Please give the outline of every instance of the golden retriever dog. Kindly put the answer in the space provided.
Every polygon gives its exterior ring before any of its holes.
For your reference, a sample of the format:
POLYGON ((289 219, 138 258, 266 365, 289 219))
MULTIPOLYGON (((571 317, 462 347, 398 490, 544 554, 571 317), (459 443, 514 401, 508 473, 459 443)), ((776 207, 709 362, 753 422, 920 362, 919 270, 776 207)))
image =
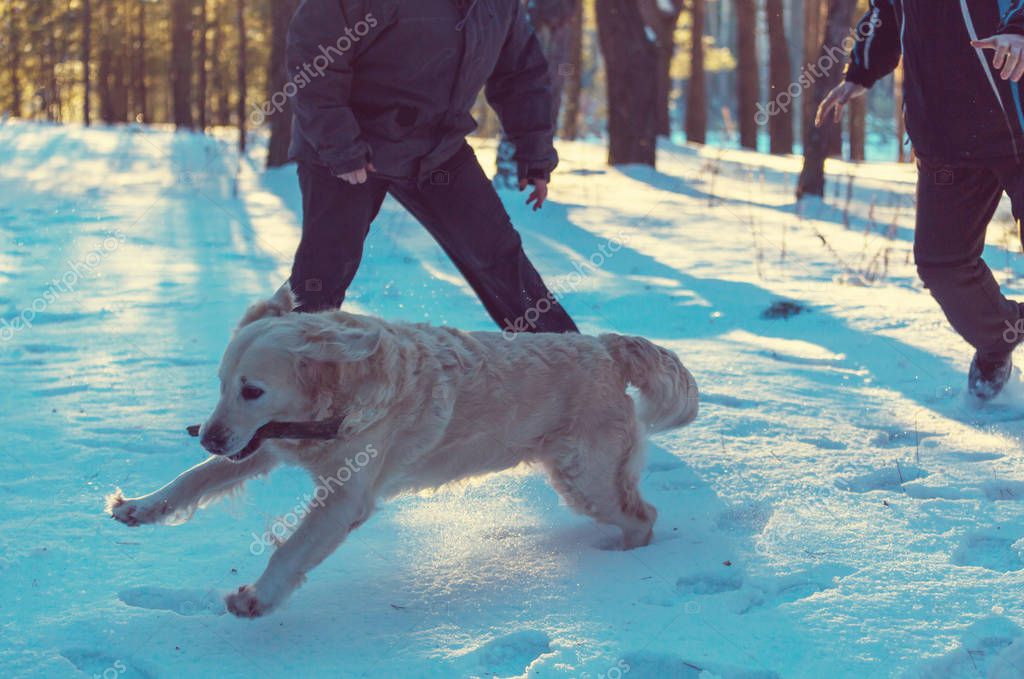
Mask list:
POLYGON ((689 424, 698 413, 698 387, 674 353, 641 338, 616 335, 521 334, 510 337, 497 332, 464 332, 450 328, 389 322, 339 311, 314 314, 293 313, 292 294, 286 289, 247 310, 224 354, 219 371, 222 396, 200 431, 201 444, 212 456, 151 494, 127 499, 119 489, 107 499, 107 512, 126 525, 184 522, 199 508, 282 463, 303 466, 318 483, 298 526, 275 550, 261 578, 226 597, 227 610, 240 617, 258 617, 280 606, 303 581, 306 574, 334 551, 350 532, 369 518, 376 501, 530 463, 541 467, 570 506, 604 524, 619 526, 627 549, 648 545, 657 513, 641 496, 638 486, 645 435, 689 424), (335 440, 262 440, 255 432, 268 423, 335 420, 340 422, 335 440), (636 400, 626 391, 631 384, 638 393, 636 400))

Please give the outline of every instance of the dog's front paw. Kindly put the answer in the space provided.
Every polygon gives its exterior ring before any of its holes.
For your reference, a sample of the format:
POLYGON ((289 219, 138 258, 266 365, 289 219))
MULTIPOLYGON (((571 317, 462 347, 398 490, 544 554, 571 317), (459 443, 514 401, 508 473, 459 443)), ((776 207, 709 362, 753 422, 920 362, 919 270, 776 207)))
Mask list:
POLYGON ((271 603, 260 599, 254 585, 242 585, 237 591, 226 596, 225 603, 228 611, 239 618, 255 618, 263 616, 272 609, 271 603))
POLYGON ((105 511, 114 519, 128 526, 135 527, 160 520, 166 515, 165 507, 161 506, 155 507, 150 503, 146 503, 138 499, 126 499, 119 487, 115 492, 107 496, 105 502, 105 511))

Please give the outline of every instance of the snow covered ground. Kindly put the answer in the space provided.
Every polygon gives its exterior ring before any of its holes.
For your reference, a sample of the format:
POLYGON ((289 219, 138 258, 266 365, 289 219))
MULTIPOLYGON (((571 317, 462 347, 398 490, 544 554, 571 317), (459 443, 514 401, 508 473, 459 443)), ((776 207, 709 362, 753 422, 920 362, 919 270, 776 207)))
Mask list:
MULTIPOLYGON (((217 398, 216 366, 234 322, 248 303, 272 292, 286 277, 299 231, 299 199, 292 168, 261 174, 252 158, 239 165, 228 141, 151 129, 86 129, 7 123, 0 127, 0 421, 5 447, 0 463, 0 672, 13 677, 600 677, 617 678, 1024 677, 1024 388, 981 410, 963 398, 969 353, 916 280, 910 255, 913 219, 913 170, 890 165, 830 165, 830 196, 795 212, 791 192, 797 160, 666 145, 657 169, 607 169, 602 147, 565 143, 549 206, 533 215, 517 193, 505 196, 531 256, 585 330, 642 334, 677 351, 702 384, 702 415, 693 426, 653 440, 643 490, 660 513, 652 546, 617 552, 615 534, 569 512, 541 477, 522 471, 388 504, 322 565, 281 611, 250 623, 225 614, 219 596, 258 577, 268 556, 253 539, 311 490, 301 471, 285 470, 250 485, 242 498, 207 509, 182 526, 127 529, 102 515, 103 495, 119 485, 129 494, 147 493, 205 455, 182 428, 205 417, 217 398), (804 309, 787 320, 769 310, 804 309)), ((489 330, 490 322, 453 268, 414 221, 389 201, 370 235, 365 261, 351 291, 350 308, 386 317, 489 330)), ((1012 292, 1024 295, 1024 262, 1005 206, 991 232, 989 260, 1012 292)), ((484 164, 493 163, 493 144, 478 143, 484 164)))

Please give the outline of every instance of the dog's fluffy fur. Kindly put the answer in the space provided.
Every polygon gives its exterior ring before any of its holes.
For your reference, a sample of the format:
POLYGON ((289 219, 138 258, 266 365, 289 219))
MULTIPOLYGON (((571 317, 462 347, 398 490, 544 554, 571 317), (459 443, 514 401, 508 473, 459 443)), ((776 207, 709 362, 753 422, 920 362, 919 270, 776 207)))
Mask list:
POLYGON ((283 289, 273 298, 248 309, 221 361, 222 399, 201 430, 202 444, 215 455, 152 494, 127 500, 119 490, 108 498, 107 510, 125 525, 182 522, 199 508, 281 463, 300 465, 317 480, 316 500, 297 529, 274 554, 260 579, 227 597, 228 610, 242 617, 260 616, 282 603, 311 569, 335 550, 349 532, 369 518, 376 500, 534 462, 548 473, 553 486, 575 510, 622 529, 626 549, 647 545, 657 511, 642 499, 638 486, 645 435, 689 424, 699 411, 695 380, 673 353, 639 337, 527 334, 508 339, 501 334, 392 323, 339 311, 316 314, 293 314, 291 293, 283 289), (343 416, 338 439, 329 441, 266 441, 250 452, 254 432, 269 421, 309 421, 343 416), (639 391, 636 401, 626 392, 630 383, 639 391))

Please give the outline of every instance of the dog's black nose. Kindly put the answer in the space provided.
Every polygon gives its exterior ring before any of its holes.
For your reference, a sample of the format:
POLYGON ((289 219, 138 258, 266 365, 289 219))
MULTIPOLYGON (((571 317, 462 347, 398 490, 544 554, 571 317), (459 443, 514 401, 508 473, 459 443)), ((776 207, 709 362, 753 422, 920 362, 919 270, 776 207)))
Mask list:
POLYGON ((202 447, 212 454, 218 455, 222 455, 226 442, 226 435, 223 429, 216 427, 210 427, 202 435, 200 441, 202 447))

